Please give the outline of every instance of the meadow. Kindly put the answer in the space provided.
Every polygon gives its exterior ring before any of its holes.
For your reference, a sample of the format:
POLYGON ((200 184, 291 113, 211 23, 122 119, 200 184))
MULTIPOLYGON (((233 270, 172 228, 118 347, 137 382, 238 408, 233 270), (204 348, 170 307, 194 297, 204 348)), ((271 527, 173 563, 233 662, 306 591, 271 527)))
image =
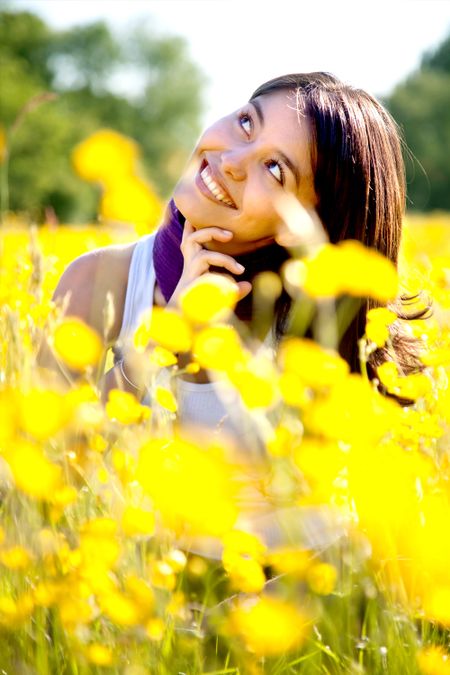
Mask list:
MULTIPOLYGON (((86 226, 56 225, 28 226, 11 216, 0 231, 0 672, 7 674, 84 675, 95 673, 134 675, 276 675, 296 673, 450 675, 450 390, 450 217, 443 213, 407 216, 398 275, 390 262, 356 244, 317 246, 306 255, 290 261, 283 281, 292 295, 297 319, 297 335, 284 341, 274 359, 263 342, 226 320, 237 301, 234 286, 210 277, 188 289, 178 310, 155 312, 135 333, 135 350, 146 370, 155 406, 150 410, 129 393, 113 389, 105 406, 100 401, 100 377, 112 358, 97 334, 51 301, 52 293, 63 270, 77 255, 101 246, 132 241, 152 227, 162 213, 159 201, 142 187, 120 175, 108 181, 101 208, 105 222, 86 226), (360 346, 361 374, 353 374, 336 351, 323 345, 319 329, 314 340, 303 337, 304 308, 314 306, 331 324, 336 323, 336 298, 348 297, 347 312, 355 299, 366 295, 385 305, 403 290, 417 294, 411 310, 433 302, 428 318, 404 321, 404 330, 421 340, 423 372, 403 376, 394 358, 379 368, 378 377, 387 397, 368 377, 364 366, 371 351, 389 344, 396 315, 382 307, 371 310, 360 346), (176 381, 181 374, 176 354, 190 353, 189 371, 204 367, 240 393, 259 453, 246 454, 213 434, 185 434, 177 425, 176 381), (37 355, 43 339, 47 339, 67 376, 63 379, 37 364, 37 355), (140 208, 128 217, 136 226, 117 224, 131 192, 140 208), (167 386, 158 379, 162 369, 170 375, 167 386)), ((89 180, 97 180, 94 143, 78 155, 78 172, 89 180)), ((280 290, 280 279, 266 277, 259 298, 266 316, 280 290)), ((125 144, 121 148, 133 164, 133 149, 125 144)))

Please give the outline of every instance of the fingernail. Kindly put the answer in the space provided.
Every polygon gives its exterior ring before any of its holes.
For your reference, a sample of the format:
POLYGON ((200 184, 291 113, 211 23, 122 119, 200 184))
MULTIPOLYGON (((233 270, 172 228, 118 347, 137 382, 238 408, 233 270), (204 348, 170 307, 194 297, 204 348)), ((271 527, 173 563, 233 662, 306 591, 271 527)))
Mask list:
POLYGON ((233 233, 230 231, 226 230, 222 230, 223 234, 227 235, 231 235, 233 233))
POLYGON ((242 264, 238 263, 236 264, 238 271, 242 272, 246 269, 245 268, 242 264))

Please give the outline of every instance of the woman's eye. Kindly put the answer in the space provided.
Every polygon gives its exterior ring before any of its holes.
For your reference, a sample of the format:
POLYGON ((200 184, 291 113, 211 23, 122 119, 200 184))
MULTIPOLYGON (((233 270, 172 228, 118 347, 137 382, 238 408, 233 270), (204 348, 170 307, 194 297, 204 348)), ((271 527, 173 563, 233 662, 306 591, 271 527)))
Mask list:
POLYGON ((249 115, 245 114, 241 114, 239 118, 239 122, 245 133, 249 136, 251 132, 252 128, 252 121, 249 115))
POLYGON ((270 160, 267 164, 267 169, 268 167, 269 171, 275 178, 279 183, 283 185, 284 183, 284 173, 282 167, 278 162, 274 160, 270 160))

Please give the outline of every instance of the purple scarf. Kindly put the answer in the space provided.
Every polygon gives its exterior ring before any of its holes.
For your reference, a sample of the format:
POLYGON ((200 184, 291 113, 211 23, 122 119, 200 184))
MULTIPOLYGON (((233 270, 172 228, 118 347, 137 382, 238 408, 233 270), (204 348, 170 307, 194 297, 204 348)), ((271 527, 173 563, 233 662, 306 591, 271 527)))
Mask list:
MULTIPOLYGON (((169 203, 163 223, 158 230, 155 239, 153 253, 153 259, 157 283, 167 303, 174 292, 182 273, 183 267, 183 256, 180 249, 185 219, 171 199, 169 203)), ((260 272, 268 270, 279 272, 281 266, 289 257, 288 251, 275 243, 248 253, 233 257, 246 268, 242 275, 233 275, 226 269, 226 273, 231 276, 237 281, 251 281, 260 272)), ((251 294, 238 303, 238 316, 247 317, 251 314, 251 294)), ((224 272, 223 268, 211 267, 212 272, 224 272)))

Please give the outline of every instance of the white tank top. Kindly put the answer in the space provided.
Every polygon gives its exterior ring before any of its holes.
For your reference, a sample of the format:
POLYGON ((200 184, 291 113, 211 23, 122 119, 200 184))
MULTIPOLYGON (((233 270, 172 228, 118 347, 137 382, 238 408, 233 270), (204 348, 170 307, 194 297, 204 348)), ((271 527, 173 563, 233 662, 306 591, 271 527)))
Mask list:
MULTIPOLYGON (((256 429, 245 411, 237 393, 224 382, 194 383, 176 377, 178 409, 177 414, 179 424, 205 428, 219 433, 224 432, 240 445, 249 446, 260 445, 255 433, 256 429)), ((152 310, 156 277, 153 262, 153 247, 156 233, 142 236, 135 245, 130 264, 122 324, 118 339, 118 344, 122 349, 130 341, 144 313, 152 310)), ((161 373, 161 384, 167 381, 168 372, 163 369, 161 373)), ((154 407, 147 393, 141 403, 154 407)))

